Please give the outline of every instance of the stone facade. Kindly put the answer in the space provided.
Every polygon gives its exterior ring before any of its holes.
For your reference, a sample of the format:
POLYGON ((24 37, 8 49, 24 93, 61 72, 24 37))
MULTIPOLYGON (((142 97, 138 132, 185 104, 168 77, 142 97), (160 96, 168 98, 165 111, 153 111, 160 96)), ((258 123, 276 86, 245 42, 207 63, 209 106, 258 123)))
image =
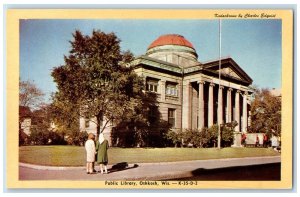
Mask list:
POLYGON ((215 124, 219 124, 237 121, 239 125, 235 128, 236 134, 236 138, 234 142, 234 146, 240 147, 240 140, 241 132, 247 132, 248 120, 250 112, 249 96, 252 92, 249 86, 253 81, 238 65, 232 58, 225 58, 221 59, 221 70, 219 70, 219 60, 203 63, 197 60, 198 56, 192 44, 183 37, 179 35, 170 34, 161 36, 150 45, 145 55, 136 58, 132 63, 138 75, 142 76, 147 84, 147 79, 156 80, 158 85, 157 92, 160 111, 164 120, 168 121, 168 110, 173 109, 176 115, 174 129, 182 130, 187 129, 200 129, 203 127, 209 127, 215 124), (175 84, 177 94, 170 96, 168 90, 168 84, 175 84), (221 72, 221 77, 219 81, 219 72, 221 72))

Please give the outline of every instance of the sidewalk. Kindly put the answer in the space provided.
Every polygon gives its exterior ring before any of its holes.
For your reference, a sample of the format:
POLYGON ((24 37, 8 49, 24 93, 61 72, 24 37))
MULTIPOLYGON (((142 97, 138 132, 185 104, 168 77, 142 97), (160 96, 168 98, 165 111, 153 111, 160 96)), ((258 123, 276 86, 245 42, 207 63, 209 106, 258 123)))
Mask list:
MULTIPOLYGON (((20 163, 19 166, 19 176, 20 180, 167 180, 188 178, 198 176, 196 172, 201 172, 208 171, 212 172, 218 169, 224 169, 223 172, 230 168, 241 167, 255 166, 259 165, 281 163, 281 156, 273 156, 271 157, 259 157, 237 158, 222 159, 202 160, 190 161, 174 162, 152 163, 144 163, 128 164, 124 162, 114 166, 108 165, 109 174, 100 174, 100 173, 89 175, 85 173, 85 167, 62 167, 42 166, 20 163)), ((99 166, 96 166, 96 170, 98 170, 99 166)))

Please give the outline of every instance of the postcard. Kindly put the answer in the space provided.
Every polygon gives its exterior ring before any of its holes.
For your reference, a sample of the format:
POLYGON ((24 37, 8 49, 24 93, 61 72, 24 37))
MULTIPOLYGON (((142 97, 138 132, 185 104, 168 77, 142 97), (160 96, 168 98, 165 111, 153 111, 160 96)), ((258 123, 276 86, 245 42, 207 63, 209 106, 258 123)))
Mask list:
POLYGON ((282 9, 86 9, 8 9, 6 19, 7 60, 6 69, 6 104, 7 108, 6 151, 6 182, 9 189, 25 188, 104 189, 291 189, 293 180, 293 129, 292 125, 293 101, 293 10, 282 9))

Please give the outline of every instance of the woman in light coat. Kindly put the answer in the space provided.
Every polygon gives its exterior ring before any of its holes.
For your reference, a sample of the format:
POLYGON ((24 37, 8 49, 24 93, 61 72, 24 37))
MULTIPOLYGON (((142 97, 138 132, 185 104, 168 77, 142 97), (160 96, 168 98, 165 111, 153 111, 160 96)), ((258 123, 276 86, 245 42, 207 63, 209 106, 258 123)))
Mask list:
POLYGON ((88 136, 88 139, 85 144, 86 154, 86 159, 87 163, 86 166, 86 170, 87 174, 93 174, 93 164, 95 161, 95 156, 96 152, 94 140, 94 134, 90 133, 88 136))

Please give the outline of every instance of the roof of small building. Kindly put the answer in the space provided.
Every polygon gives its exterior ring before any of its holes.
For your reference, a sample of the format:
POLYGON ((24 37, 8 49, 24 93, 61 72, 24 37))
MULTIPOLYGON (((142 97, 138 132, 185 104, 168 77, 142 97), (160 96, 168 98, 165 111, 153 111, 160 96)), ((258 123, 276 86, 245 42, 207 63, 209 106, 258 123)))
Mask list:
POLYGON ((188 47, 194 49, 194 47, 191 42, 190 42, 183 37, 182 35, 174 34, 167 34, 159 37, 150 44, 148 48, 149 49, 159 46, 168 45, 176 45, 188 47))

